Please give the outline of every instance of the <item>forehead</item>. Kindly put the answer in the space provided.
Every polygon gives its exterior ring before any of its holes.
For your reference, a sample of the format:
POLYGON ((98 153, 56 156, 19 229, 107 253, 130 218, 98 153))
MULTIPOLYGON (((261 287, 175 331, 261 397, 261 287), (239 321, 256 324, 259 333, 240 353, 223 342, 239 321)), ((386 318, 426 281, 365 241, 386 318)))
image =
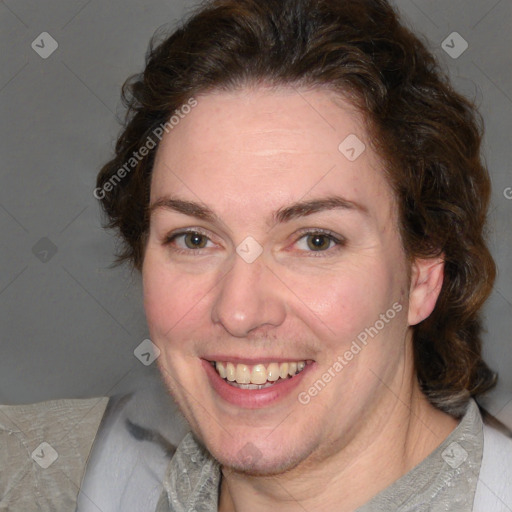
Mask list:
POLYGON ((285 203, 303 198, 313 198, 335 192, 357 202, 366 201, 371 210, 378 202, 392 201, 390 190, 384 177, 381 161, 371 148, 371 142, 360 113, 347 100, 327 90, 300 91, 290 87, 278 89, 254 88, 228 92, 218 92, 197 96, 197 105, 162 139, 156 157, 151 186, 152 203, 163 195, 175 194, 208 204, 220 203, 229 198, 232 211, 247 205, 259 210, 280 208, 285 203))

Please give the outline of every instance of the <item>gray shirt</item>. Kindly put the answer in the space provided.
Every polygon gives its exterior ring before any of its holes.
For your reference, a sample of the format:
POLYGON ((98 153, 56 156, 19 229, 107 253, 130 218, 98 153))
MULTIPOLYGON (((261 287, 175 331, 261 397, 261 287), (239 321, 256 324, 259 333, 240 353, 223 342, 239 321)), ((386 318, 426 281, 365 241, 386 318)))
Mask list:
MULTIPOLYGON (((483 454, 483 425, 481 416, 475 401, 470 399, 466 411, 459 424, 441 444, 420 463, 361 507, 355 512, 383 512, 387 511, 400 512, 436 512, 440 511, 461 512, 471 512, 483 454)), ((156 512, 217 512, 221 479, 220 465, 197 440, 192 433, 188 433, 180 443, 175 454, 167 468, 163 483, 163 491, 159 500, 156 512)))

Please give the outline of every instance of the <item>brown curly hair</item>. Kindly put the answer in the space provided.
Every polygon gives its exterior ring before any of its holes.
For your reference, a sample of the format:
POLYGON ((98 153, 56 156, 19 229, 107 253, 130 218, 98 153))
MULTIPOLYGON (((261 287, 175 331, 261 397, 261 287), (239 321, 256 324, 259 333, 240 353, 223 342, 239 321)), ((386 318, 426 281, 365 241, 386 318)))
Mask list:
POLYGON ((426 46, 401 22, 398 13, 384 0, 215 0, 205 4, 167 38, 159 42, 154 37, 148 50, 144 72, 131 78, 123 85, 123 99, 127 108, 126 126, 117 141, 115 157, 102 168, 96 180, 101 204, 108 217, 108 227, 118 230, 123 244, 117 262, 130 261, 136 269, 141 270, 149 222, 148 211, 151 172, 158 143, 115 183, 111 180, 157 129, 194 96, 216 90, 231 90, 256 83, 325 88, 349 97, 362 113, 375 139, 374 148, 386 163, 386 172, 399 206, 400 234, 408 258, 443 256, 446 276, 437 304, 431 316, 413 328, 413 343, 417 376, 425 394, 434 405, 456 416, 461 415, 469 396, 476 396, 494 387, 497 378, 481 358, 481 322, 478 311, 490 293, 495 279, 495 265, 483 238, 490 193, 490 179, 480 157, 482 122, 472 103, 454 91, 426 46))

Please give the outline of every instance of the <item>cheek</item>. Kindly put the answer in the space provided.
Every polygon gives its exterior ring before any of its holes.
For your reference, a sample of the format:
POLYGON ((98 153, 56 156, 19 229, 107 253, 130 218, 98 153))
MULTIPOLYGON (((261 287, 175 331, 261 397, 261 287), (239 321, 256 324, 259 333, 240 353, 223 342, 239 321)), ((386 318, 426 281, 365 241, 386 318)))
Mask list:
POLYGON ((207 285, 204 276, 198 276, 172 270, 170 266, 159 261, 148 254, 145 260, 143 271, 143 283, 144 305, 146 317, 151 334, 157 339, 168 336, 171 332, 175 333, 183 329, 190 329, 190 325, 197 325, 198 316, 204 317, 204 311, 202 311, 202 303, 207 299, 207 291, 212 287, 207 285))
POLYGON ((366 327, 374 324, 380 314, 388 310, 395 301, 399 300, 399 295, 396 291, 398 284, 394 284, 393 273, 384 265, 366 260, 363 264, 347 264, 332 272, 305 277, 296 275, 288 275, 285 281, 288 287, 300 301, 294 300, 298 307, 302 308, 302 316, 307 315, 310 326, 314 326, 317 335, 321 340, 333 339, 338 345, 341 339, 347 341, 353 338, 366 327))

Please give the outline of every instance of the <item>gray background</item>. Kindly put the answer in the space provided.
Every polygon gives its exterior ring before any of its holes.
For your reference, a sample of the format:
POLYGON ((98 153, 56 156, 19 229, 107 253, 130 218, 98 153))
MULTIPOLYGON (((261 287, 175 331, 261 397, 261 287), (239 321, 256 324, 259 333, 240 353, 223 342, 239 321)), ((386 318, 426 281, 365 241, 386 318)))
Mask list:
MULTIPOLYGON (((147 335, 138 276, 125 268, 109 269, 116 242, 112 235, 102 230, 99 208, 92 194, 98 168, 110 157, 119 126, 117 119, 124 113, 120 104, 120 86, 130 73, 140 72, 149 39, 157 27, 168 23, 170 28, 195 4, 183 0, 142 2, 85 0, 0 0, 0 104, 1 114, 0 263, 0 404, 27 403, 57 398, 109 395, 131 389, 140 379, 156 380, 155 364, 145 367, 132 353, 147 335), (45 60, 30 45, 42 32, 47 32, 58 42, 58 49, 45 60)), ((485 351, 488 362, 500 373, 500 386, 486 399, 490 411, 512 426, 512 306, 511 237, 512 200, 504 197, 512 184, 511 159, 512 107, 512 0, 398 0, 397 5, 414 29, 422 34, 450 74, 457 89, 477 100, 486 123, 485 157, 491 172, 494 190, 490 218, 490 245, 499 268, 496 288, 485 309, 487 329, 485 351), (443 50, 442 42, 455 30, 468 42, 468 49, 455 59, 443 50)), ((453 37, 445 42, 459 51, 461 42, 453 37)))

